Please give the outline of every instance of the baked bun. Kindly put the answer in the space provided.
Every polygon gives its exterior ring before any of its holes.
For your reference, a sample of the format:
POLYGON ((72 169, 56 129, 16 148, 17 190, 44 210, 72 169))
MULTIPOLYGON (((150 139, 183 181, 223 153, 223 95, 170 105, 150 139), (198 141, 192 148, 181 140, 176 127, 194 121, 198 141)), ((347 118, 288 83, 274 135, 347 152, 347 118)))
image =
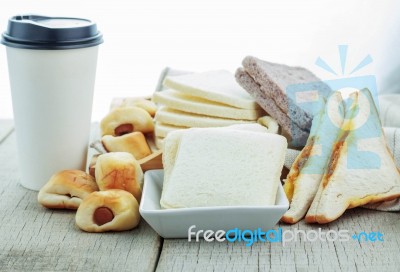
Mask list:
POLYGON ((121 99, 118 101, 116 101, 111 105, 110 110, 112 110, 119 107, 137 107, 141 108, 145 110, 153 117, 154 117, 157 110, 157 107, 155 103, 147 99, 142 98, 138 98, 128 97, 126 98, 121 99))
POLYGON ((93 177, 85 172, 80 170, 64 170, 53 175, 50 179, 47 184, 42 187, 38 194, 38 202, 44 206, 44 207, 58 209, 77 209, 84 198, 94 191, 98 191, 98 187, 93 177))
POLYGON ((149 100, 145 100, 143 99, 136 101, 134 101, 130 102, 127 98, 124 102, 125 106, 135 106, 141 108, 145 110, 153 117, 154 117, 157 110, 157 107, 155 103, 149 100))
POLYGON ((130 192, 140 203, 141 193, 141 189, 143 181, 143 173, 138 161, 134 158, 132 154, 125 152, 112 152, 110 153, 102 154, 97 159, 95 171, 96 180, 100 190, 105 191, 111 189, 121 189, 130 192))
POLYGON ((95 167, 97 162, 97 158, 102 154, 96 154, 94 155, 93 155, 90 162, 88 167, 88 171, 91 176, 95 178, 95 167))
POLYGON ((107 135, 103 136, 101 140, 104 147, 108 152, 127 152, 132 154, 135 158, 135 159, 139 160, 151 154, 151 151, 148 145, 145 137, 142 132, 133 132, 117 137, 111 135, 107 135))
POLYGON ((115 105, 113 109, 116 107, 121 107, 119 108, 128 107, 137 107, 143 109, 149 113, 153 118, 156 113, 157 109, 157 108, 156 104, 152 101, 143 98, 127 97, 123 99, 122 100, 119 105, 115 105))
POLYGON ((106 116, 101 121, 100 125, 102 136, 106 135, 119 136, 136 131, 139 131, 145 133, 149 133, 154 131, 154 126, 153 121, 149 113, 143 109, 138 107, 120 107, 113 110, 106 116))
POLYGON ((113 189, 113 190, 94 192, 89 195, 81 204, 76 214, 76 223, 80 229, 89 232, 123 231, 132 229, 137 226, 140 220, 139 207, 137 200, 129 193, 123 190, 113 189))

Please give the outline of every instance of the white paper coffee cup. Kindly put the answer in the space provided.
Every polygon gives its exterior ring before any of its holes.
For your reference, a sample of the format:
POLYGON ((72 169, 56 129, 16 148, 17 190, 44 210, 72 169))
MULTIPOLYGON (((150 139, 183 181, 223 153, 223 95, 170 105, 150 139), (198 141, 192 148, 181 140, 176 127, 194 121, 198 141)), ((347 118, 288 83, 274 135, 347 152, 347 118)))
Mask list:
POLYGON ((103 41, 102 36, 97 30, 96 24, 88 20, 75 18, 55 18, 31 15, 26 16, 16 16, 10 19, 8 29, 2 36, 2 43, 7 46, 7 55, 18 150, 19 171, 21 175, 20 183, 28 189, 39 190, 49 179, 52 175, 61 170, 68 169, 85 169, 86 159, 89 140, 93 97, 98 50, 98 45, 103 41))

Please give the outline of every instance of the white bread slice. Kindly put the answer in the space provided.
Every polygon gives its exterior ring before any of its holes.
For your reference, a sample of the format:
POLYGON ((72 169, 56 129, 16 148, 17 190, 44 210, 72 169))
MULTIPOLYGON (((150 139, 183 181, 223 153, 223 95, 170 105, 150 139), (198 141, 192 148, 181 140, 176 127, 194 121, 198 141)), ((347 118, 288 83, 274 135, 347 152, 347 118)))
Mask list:
MULTIPOLYGON (((170 175, 175 164, 175 160, 177 155, 180 143, 182 136, 187 130, 176 130, 172 132, 165 138, 156 138, 156 142, 160 145, 163 150, 163 155, 162 159, 164 170, 164 179, 163 188, 167 188, 169 180, 170 175)), ((256 124, 242 124, 238 125, 234 125, 226 127, 218 128, 214 129, 233 130, 244 130, 254 132, 265 133, 269 130, 260 125, 256 124)))
POLYGON ((348 209, 370 203, 391 200, 400 197, 400 173, 396 166, 392 155, 387 146, 377 110, 369 90, 364 89, 359 92, 352 93, 350 97, 353 101, 350 110, 346 112, 346 117, 342 127, 342 132, 334 146, 331 158, 315 198, 306 217, 306 222, 328 223, 338 218, 348 209))
POLYGON ((266 116, 268 115, 261 117, 257 120, 257 123, 267 128, 269 133, 278 134, 279 130, 279 127, 278 123, 275 119, 270 116, 266 116))
POLYGON ((236 124, 240 124, 251 123, 255 121, 241 120, 230 119, 224 118, 214 117, 206 115, 195 114, 177 110, 167 107, 162 107, 158 109, 158 110, 154 119, 158 122, 169 124, 176 126, 185 127, 219 127, 232 125, 236 124))
POLYGON ((246 109, 260 109, 259 105, 254 100, 236 81, 234 75, 227 71, 223 70, 213 71, 175 76, 167 76, 164 81, 164 86, 168 88, 173 89, 185 94, 198 97, 232 106, 237 108, 246 109))
MULTIPOLYGON (((161 109, 157 111, 155 127, 155 136, 161 138, 165 138, 167 134, 175 130, 184 129, 191 127, 220 127, 233 126, 238 125, 238 127, 242 129, 246 129, 246 126, 241 125, 249 125, 248 128, 252 128, 253 125, 256 124, 255 121, 250 121, 227 119, 206 116, 202 115, 192 114, 174 110, 166 107, 162 107, 161 109), (188 127, 182 124, 188 125, 188 127)), ((263 116, 258 119, 257 123, 265 127, 265 132, 277 134, 279 130, 279 125, 272 117, 268 116, 263 116)))
POLYGON ((155 125, 155 130, 154 132, 156 137, 159 138, 164 138, 171 132, 177 130, 187 129, 187 127, 183 127, 177 126, 172 125, 159 122, 156 122, 155 125))
POLYGON ((238 120, 254 120, 266 114, 262 109, 242 109, 233 107, 220 103, 211 101, 201 98, 183 94, 183 93, 173 90, 164 90, 166 91, 158 92, 154 93, 153 97, 153 101, 171 108, 182 111, 192 113, 210 116, 234 119, 238 120))
POLYGON ((156 139, 162 140, 162 145, 163 155, 162 159, 164 171, 164 175, 163 190, 168 187, 169 179, 170 181, 170 176, 174 167, 175 163, 176 155, 177 155, 182 136, 187 130, 178 130, 169 134, 168 137, 161 139, 162 138, 158 138, 156 139))
POLYGON ((166 88, 163 85, 163 83, 166 77, 169 76, 175 76, 187 74, 193 73, 190 71, 180 70, 174 69, 170 67, 167 67, 162 70, 158 79, 157 85, 155 91, 157 92, 162 91, 166 88))
MULTIPOLYGON (((233 125, 226 127, 225 128, 229 130, 240 130, 253 132, 266 133, 271 133, 268 128, 257 123, 254 123, 250 124, 243 124, 233 125)), ((221 129, 223 129, 222 127, 221 129)))
MULTIPOLYGON (((166 168, 173 168, 169 166, 174 164, 181 137, 185 130, 176 130, 172 132, 168 135, 169 136, 164 138, 158 137, 156 139, 163 142, 165 141, 163 159, 164 169, 167 170, 166 168)), ((221 127, 218 129, 231 130, 243 130, 253 132, 265 133, 269 133, 269 129, 259 124, 253 123, 255 124, 244 124, 234 125, 225 127, 221 127)), ((168 176, 168 174, 164 173, 164 177, 168 176)))
MULTIPOLYGON (((270 128, 268 128, 257 123, 251 123, 247 124, 241 124, 233 125, 225 127, 217 127, 222 129, 223 128, 235 130, 240 130, 256 132, 265 133, 271 133, 269 129, 270 128)), ((190 128, 179 127, 175 127, 170 125, 166 125, 165 128, 166 130, 170 130, 167 134, 172 132, 172 131, 189 129, 190 128)), ((162 139, 166 137, 159 136, 158 138, 162 139)), ((166 124, 162 124, 160 125, 164 125, 166 124)))
MULTIPOLYGON (((157 122, 155 126, 155 134, 157 139, 163 140, 170 133, 174 131, 190 129, 186 127, 178 127, 167 124, 157 122)), ((257 132, 271 133, 267 127, 260 125, 256 123, 252 123, 250 124, 243 124, 233 125, 226 127, 229 129, 241 130, 257 132)))
POLYGON ((258 133, 246 131, 240 131, 218 128, 207 128, 203 129, 193 129, 185 130, 180 141, 174 165, 166 186, 163 190, 160 202, 162 208, 172 208, 245 205, 249 206, 265 206, 274 204, 281 171, 283 164, 287 146, 287 141, 283 136, 267 133, 258 133), (240 157, 236 156, 239 151, 240 157))
POLYGON ((310 135, 305 146, 295 160, 291 168, 284 186, 285 192, 290 202, 290 209, 284 215, 281 220, 284 222, 292 224, 296 223, 304 217, 316 194, 321 180, 330 157, 333 145, 340 130, 344 117, 344 108, 342 104, 342 97, 339 92, 334 92, 328 99, 329 103, 326 105, 324 99, 320 100, 320 108, 319 113, 315 115, 312 124, 310 135), (340 109, 337 115, 338 104, 340 109))
POLYGON ((155 146, 160 150, 162 150, 164 145, 164 138, 159 137, 155 137, 154 142, 155 140, 155 146))

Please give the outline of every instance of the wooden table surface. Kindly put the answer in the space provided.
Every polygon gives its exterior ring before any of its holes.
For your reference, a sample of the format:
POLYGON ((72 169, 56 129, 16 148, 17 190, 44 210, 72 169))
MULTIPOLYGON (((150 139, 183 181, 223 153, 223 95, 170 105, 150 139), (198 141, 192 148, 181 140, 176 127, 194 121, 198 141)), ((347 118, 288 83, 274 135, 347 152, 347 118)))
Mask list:
POLYGON ((400 213, 379 212, 360 208, 349 210, 337 221, 323 226, 306 224, 302 222, 291 226, 280 224, 275 228, 308 230, 322 228, 323 231, 334 230, 347 230, 351 233, 378 231, 384 235, 384 242, 361 242, 354 240, 343 242, 308 242, 303 240, 289 243, 284 246, 280 243, 255 243, 250 247, 246 247, 244 243, 214 242, 189 242, 185 239, 164 239, 158 236, 143 219, 138 228, 128 232, 95 234, 82 232, 75 225, 75 211, 70 211, 45 209, 37 203, 37 193, 24 188, 19 184, 19 171, 16 154, 16 139, 12 121, 0 119, 0 271, 378 271, 400 271, 400 213))

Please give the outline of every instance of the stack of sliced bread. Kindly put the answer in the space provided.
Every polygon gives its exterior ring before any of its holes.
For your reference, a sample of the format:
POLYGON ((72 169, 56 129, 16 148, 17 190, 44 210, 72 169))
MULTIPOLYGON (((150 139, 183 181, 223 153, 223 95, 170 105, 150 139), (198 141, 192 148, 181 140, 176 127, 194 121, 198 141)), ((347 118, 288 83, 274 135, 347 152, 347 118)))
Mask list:
POLYGON ((265 111, 258 105, 255 101, 235 80, 234 75, 227 71, 222 70, 199 73, 194 73, 175 76, 167 76, 164 81, 164 86, 168 89, 154 93, 153 101, 159 104, 159 109, 156 114, 155 133, 157 146, 161 149, 163 140, 170 132, 183 129, 195 127, 201 128, 210 127, 218 127, 238 124, 255 123, 261 117, 266 115, 265 111))
POLYGON ((330 91, 329 87, 318 79, 315 75, 306 69, 301 67, 292 67, 285 65, 273 63, 261 60, 254 57, 248 56, 242 62, 243 68, 239 68, 236 72, 236 80, 258 103, 265 111, 279 123, 285 136, 289 138, 291 147, 301 147, 305 145, 310 131, 313 115, 309 102, 317 100, 319 96, 327 96, 330 91), (287 92, 288 87, 292 87, 291 92, 287 92))

